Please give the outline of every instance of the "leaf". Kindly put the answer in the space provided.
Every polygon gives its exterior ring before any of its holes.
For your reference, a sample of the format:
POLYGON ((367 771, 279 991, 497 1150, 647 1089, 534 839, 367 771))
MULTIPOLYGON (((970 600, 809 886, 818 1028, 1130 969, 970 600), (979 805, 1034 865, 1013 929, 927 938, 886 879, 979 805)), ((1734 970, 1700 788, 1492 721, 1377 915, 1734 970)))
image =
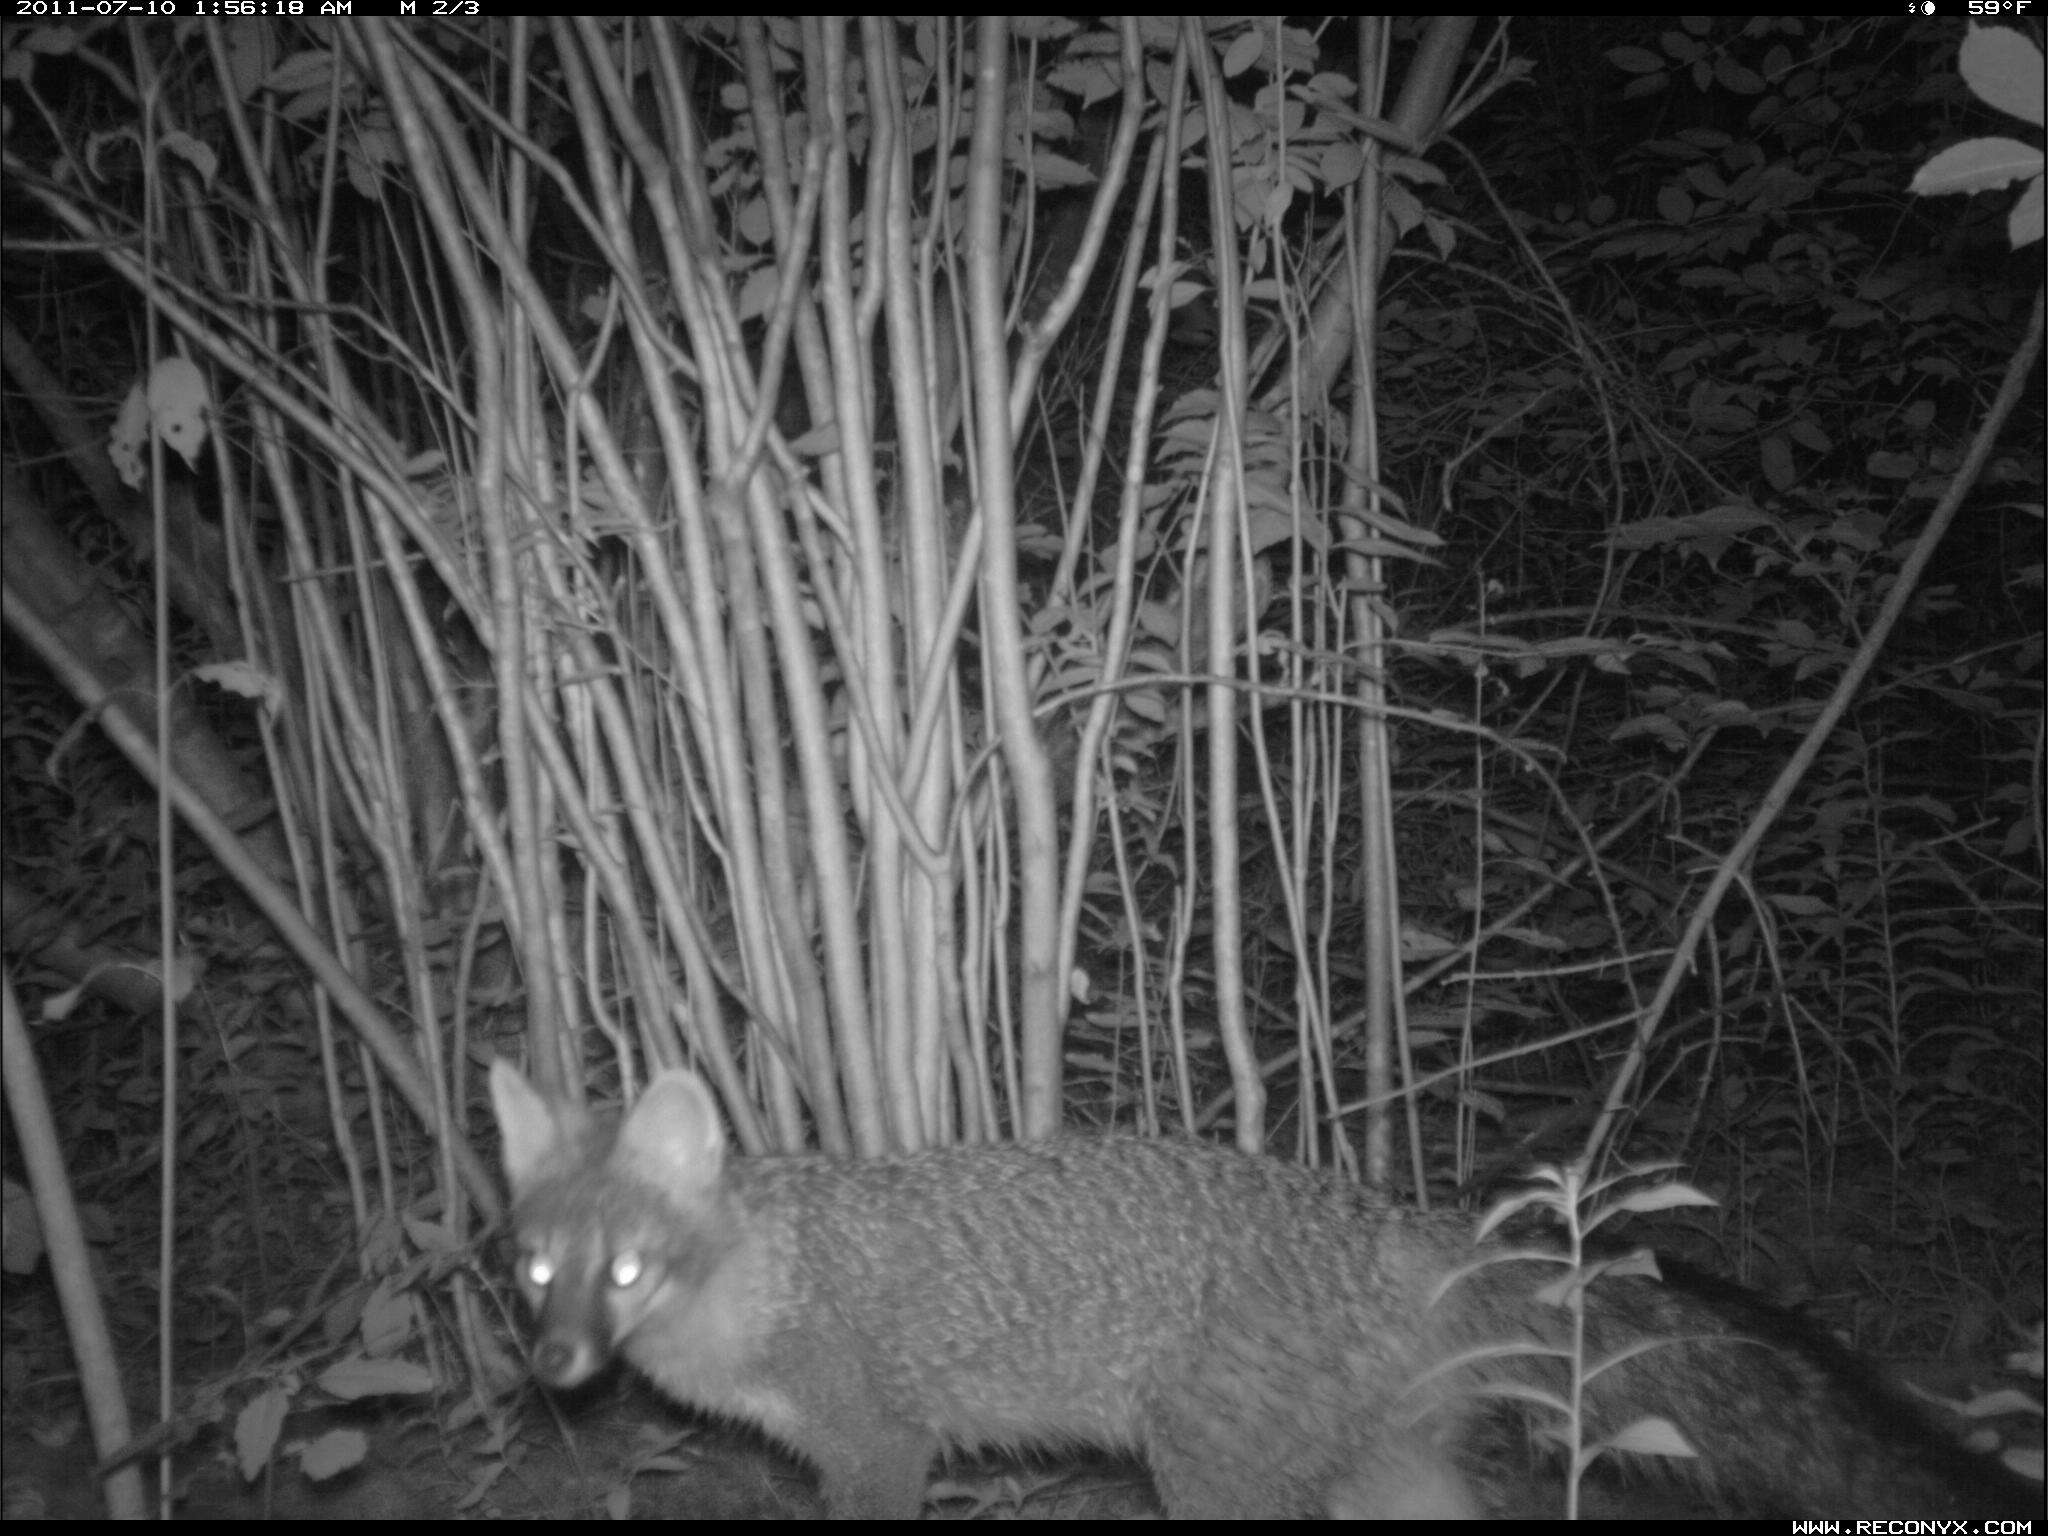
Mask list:
POLYGON ((283 686, 273 674, 245 659, 227 662, 207 664, 194 669, 194 677, 260 703, 268 717, 274 718, 284 710, 286 699, 283 686))
POLYGON ((435 1384, 434 1373, 409 1361, 392 1359, 378 1360, 358 1355, 336 1363, 317 1376, 316 1383, 322 1390, 346 1401, 354 1401, 369 1397, 392 1395, 418 1395, 433 1391, 435 1384))
POLYGON ((302 1471, 311 1481, 319 1482, 360 1465, 367 1455, 367 1437, 362 1431, 354 1429, 335 1429, 322 1434, 299 1450, 298 1461, 302 1471))
POLYGON ((1784 493, 1797 483, 1798 474, 1788 441, 1783 434, 1773 433, 1765 438, 1759 448, 1760 465, 1766 478, 1774 490, 1784 493))
POLYGON ((1694 1459, 1698 1454, 1674 1424, 1664 1418, 1652 1416, 1636 1421, 1601 1442, 1598 1448, 1635 1454, 1694 1459))
POLYGON ((1640 47, 1625 46, 1610 50, 1605 56, 1608 62, 1628 73, 1639 75, 1647 75, 1661 71, 1664 67, 1664 60, 1658 55, 1640 47))
POLYGON ((1220 66, 1221 73, 1226 79, 1233 78, 1251 67, 1260 57, 1264 44, 1264 34, 1256 25, 1236 37, 1226 52, 1220 66))
POLYGON ((33 1200, 27 1188, 11 1179, 0 1180, 0 1208, 4 1208, 4 1220, 0 1220, 0 1267, 13 1274, 25 1274, 32 1270, 42 1257, 44 1247, 39 1221, 33 1200))
POLYGON ((1092 185, 1097 178, 1094 172, 1084 165, 1067 157, 1041 148, 1034 151, 1031 160, 1032 171, 1041 191, 1065 189, 1092 185))
MULTIPOLYGON (((1681 1183, 1671 1183, 1631 1192, 1618 1198, 1609 1206, 1609 1210, 1648 1213, 1687 1207, 1710 1207, 1719 1204, 1714 1198, 1695 1188, 1681 1183)), ((1616 1270, 1620 1273, 1642 1273, 1634 1270, 1616 1270)), ((1653 1260, 1649 1273, 1655 1273, 1653 1260)), ((1649 1257, 1645 1250, 1642 1257, 1649 1257)))
POLYGON ((1993 29, 1972 23, 1959 52, 1958 68, 1967 85, 1988 105, 2040 128, 2044 122, 2044 72, 2041 51, 2025 33, 2012 29, 1993 29))
POLYGON ((1609 536, 1616 549, 1647 549, 1672 544, 1715 544, 1733 540, 1757 528, 1770 526, 1773 521, 1769 515, 1745 503, 1721 504, 1704 512, 1673 518, 1648 518, 1621 525, 1609 536))
POLYGON ((1918 195, 1942 195, 2002 189, 2013 181, 2041 176, 2044 168, 2043 151, 2011 138, 1996 136, 1968 140, 1932 156, 1913 177, 1908 190, 1918 195))
POLYGON ((290 1394, 274 1386, 255 1397, 237 1415, 234 1432, 238 1465, 244 1481, 253 1481, 268 1463, 276 1445, 290 1402, 290 1394))

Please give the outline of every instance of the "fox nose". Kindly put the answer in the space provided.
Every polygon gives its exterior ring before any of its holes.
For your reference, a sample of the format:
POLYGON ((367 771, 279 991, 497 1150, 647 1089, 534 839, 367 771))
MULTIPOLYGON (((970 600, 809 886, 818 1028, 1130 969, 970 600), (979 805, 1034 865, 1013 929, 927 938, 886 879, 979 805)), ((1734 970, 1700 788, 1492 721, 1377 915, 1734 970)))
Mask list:
POLYGON ((580 1385, 596 1373, 603 1361, 604 1354, 589 1337, 568 1333, 550 1333, 537 1340, 533 1353, 533 1365, 536 1376, 552 1389, 565 1390, 580 1385))

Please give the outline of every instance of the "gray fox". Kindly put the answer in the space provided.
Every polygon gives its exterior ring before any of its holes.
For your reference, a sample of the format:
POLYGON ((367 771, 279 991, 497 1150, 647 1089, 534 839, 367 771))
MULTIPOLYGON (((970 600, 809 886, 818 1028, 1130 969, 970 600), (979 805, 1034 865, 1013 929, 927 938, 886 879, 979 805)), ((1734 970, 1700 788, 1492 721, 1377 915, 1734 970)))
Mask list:
MULTIPOLYGON (((519 1280, 538 1314, 535 1373, 557 1389, 586 1382, 618 1351, 678 1402, 756 1425, 815 1465, 831 1515, 914 1519, 935 1457, 952 1448, 1088 1444, 1141 1453, 1170 1516, 1462 1516, 1498 1512, 1504 1463, 1544 1427, 1516 1396, 1569 1385, 1550 1350, 1570 1344, 1567 1314, 1531 1294, 1559 1271, 1523 1261, 1479 1265, 1467 1217, 1420 1211, 1308 1169, 1186 1141, 1106 1137, 934 1151, 871 1161, 731 1155, 709 1087, 689 1071, 660 1072, 613 1131, 579 1108, 546 1099, 501 1060, 489 1077, 515 1209, 519 1280)), ((1760 1303, 1704 1299, 1649 1279, 1604 1276, 1588 1290, 1587 1359, 1626 1357, 1592 1378, 1585 1396, 1587 1445, 1654 1415, 1675 1423, 1699 1458, 1630 1458, 1725 1513, 1858 1517, 1973 1515, 2039 1501, 2023 1484, 1909 1427, 1821 1344, 1760 1303)))

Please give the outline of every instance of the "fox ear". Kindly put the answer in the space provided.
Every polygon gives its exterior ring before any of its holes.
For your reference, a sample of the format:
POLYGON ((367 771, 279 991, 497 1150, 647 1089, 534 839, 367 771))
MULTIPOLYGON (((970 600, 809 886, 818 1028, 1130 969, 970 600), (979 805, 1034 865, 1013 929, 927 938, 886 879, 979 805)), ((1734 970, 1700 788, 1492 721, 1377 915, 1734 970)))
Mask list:
POLYGON ((669 1189, 682 1195, 700 1192, 717 1183, 726 1147, 725 1134, 709 1088, 697 1074, 683 1069, 666 1069, 656 1074, 620 1127, 617 1151, 656 1168, 669 1189))
POLYGON ((570 1120, 527 1082, 518 1070, 501 1057, 491 1063, 489 1082, 494 1111, 501 1137, 501 1158, 508 1183, 516 1199, 541 1178, 546 1168, 573 1139, 570 1120))

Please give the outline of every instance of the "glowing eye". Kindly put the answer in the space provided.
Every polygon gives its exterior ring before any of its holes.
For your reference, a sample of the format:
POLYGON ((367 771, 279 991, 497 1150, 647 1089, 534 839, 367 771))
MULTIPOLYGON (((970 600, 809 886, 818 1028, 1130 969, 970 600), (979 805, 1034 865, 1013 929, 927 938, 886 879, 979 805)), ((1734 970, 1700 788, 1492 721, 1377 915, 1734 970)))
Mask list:
POLYGON ((638 1282, 644 1271, 644 1263, 639 1253, 629 1250, 615 1255, 611 1263, 610 1276, 612 1284, 619 1289, 628 1288, 638 1282))
POLYGON ((553 1260, 546 1255, 535 1253, 526 1256, 524 1263, 525 1276, 528 1283, 538 1288, 543 1288, 550 1284, 556 1271, 553 1260))

